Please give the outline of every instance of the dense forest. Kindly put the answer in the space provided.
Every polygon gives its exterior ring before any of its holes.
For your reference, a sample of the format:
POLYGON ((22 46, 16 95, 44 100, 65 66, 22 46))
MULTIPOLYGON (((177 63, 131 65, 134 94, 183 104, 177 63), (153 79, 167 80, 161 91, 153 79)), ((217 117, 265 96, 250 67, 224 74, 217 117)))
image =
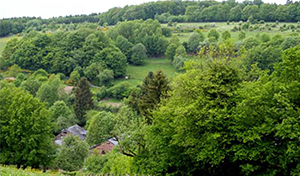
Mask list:
POLYGON ((268 4, 258 0, 239 3, 232 0, 222 2, 210 1, 161 1, 110 9, 106 13, 62 17, 47 19, 23 17, 1 20, 0 26, 1 36, 11 35, 0 55, 0 167, 11 167, 50 170, 59 170, 60 174, 73 175, 103 174, 124 175, 152 175, 261 176, 296 176, 300 174, 300 3, 289 1, 284 5, 268 4), (79 135, 68 132, 70 127, 82 130, 79 135), (110 150, 96 148, 106 144, 110 150), (140 72, 150 69, 141 79, 140 72))
POLYGON ((16 34, 26 30, 35 29, 41 31, 46 28, 54 29, 58 27, 59 24, 73 24, 87 22, 106 26, 107 25, 114 25, 121 21, 143 19, 141 20, 151 19, 155 19, 162 23, 173 22, 206 22, 247 21, 256 22, 262 20, 268 22, 273 22, 277 21, 282 22, 298 22, 300 19, 300 1, 293 2, 288 0, 285 5, 281 5, 265 3, 262 0, 246 1, 239 3, 234 0, 230 0, 221 2, 213 1, 181 1, 173 0, 171 1, 165 1, 151 2, 138 5, 126 6, 122 8, 114 8, 110 9, 106 12, 98 14, 94 13, 89 15, 80 15, 61 17, 55 17, 47 19, 43 19, 34 17, 25 17, 5 19, 1 20, 0 27, 0 37, 6 36, 12 34, 16 34))

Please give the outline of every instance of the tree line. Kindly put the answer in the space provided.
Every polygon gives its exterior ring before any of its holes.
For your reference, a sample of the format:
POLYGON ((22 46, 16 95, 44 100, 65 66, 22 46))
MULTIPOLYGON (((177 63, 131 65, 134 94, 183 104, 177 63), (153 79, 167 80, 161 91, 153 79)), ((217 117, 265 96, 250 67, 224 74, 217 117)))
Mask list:
POLYGON ((161 23, 174 22, 213 22, 236 21, 258 21, 262 20, 268 22, 273 22, 277 21, 286 22, 298 22, 300 19, 300 2, 295 2, 289 1, 284 5, 265 3, 262 0, 246 1, 239 3, 234 0, 222 1, 224 2, 210 1, 161 1, 145 3, 140 5, 125 6, 124 8, 111 8, 106 12, 98 14, 94 13, 89 15, 78 15, 61 17, 57 17, 46 19, 25 17, 19 18, 2 19, 0 25, 0 37, 19 33, 27 29, 41 30, 43 26, 49 28, 55 28, 55 25, 62 24, 74 24, 86 22, 92 23, 96 23, 100 25, 114 25, 121 21, 137 20, 156 19, 161 23))

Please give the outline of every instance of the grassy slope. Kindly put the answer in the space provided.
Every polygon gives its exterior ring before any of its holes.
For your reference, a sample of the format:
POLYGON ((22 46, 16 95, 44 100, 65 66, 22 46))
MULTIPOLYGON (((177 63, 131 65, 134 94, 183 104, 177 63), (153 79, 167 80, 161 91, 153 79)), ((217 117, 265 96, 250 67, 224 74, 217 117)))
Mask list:
POLYGON ((50 173, 48 170, 46 173, 42 173, 42 171, 38 170, 32 170, 29 168, 24 170, 20 169, 15 168, 17 167, 11 166, 4 166, 0 165, 0 175, 3 176, 61 176, 61 174, 57 173, 50 173))
POLYGON ((176 72, 174 68, 171 63, 171 61, 165 58, 150 58, 146 60, 144 65, 140 66, 136 66, 130 65, 127 67, 127 75, 131 78, 127 80, 125 79, 118 79, 114 81, 114 85, 115 84, 126 81, 130 83, 134 86, 141 84, 144 79, 148 74, 150 71, 155 72, 162 70, 166 76, 170 79, 172 79, 176 74, 176 72))
MULTIPOLYGON (((266 29, 267 30, 259 31, 260 30, 252 31, 246 31, 246 38, 254 36, 258 34, 266 33, 272 37, 273 36, 277 34, 279 34, 285 36, 290 34, 293 33, 291 30, 289 30, 285 32, 280 32, 279 30, 280 26, 283 26, 284 24, 288 25, 287 26, 291 24, 296 25, 296 23, 281 23, 275 28, 271 28, 273 29, 270 31, 266 29)), ((213 23, 216 24, 215 30, 216 28, 218 32, 221 33, 227 30, 231 33, 232 37, 236 40, 238 40, 238 35, 239 31, 235 32, 231 32, 231 29, 235 28, 233 27, 235 26, 239 27, 238 23, 236 23, 228 25, 227 24, 226 22, 222 22, 218 23, 213 23)), ((177 27, 182 28, 188 27, 189 28, 197 28, 200 26, 208 25, 212 23, 179 23, 178 22, 177 27)), ((191 33, 175 33, 172 35, 178 36, 179 39, 183 42, 188 40, 191 33)), ((208 34, 209 30, 210 29, 204 29, 203 32, 206 36, 208 34)), ((162 26, 166 27, 167 26, 166 24, 162 24, 162 26)), ((265 26, 265 24, 260 24, 263 26, 265 26)), ((267 23, 270 24, 270 25, 275 23, 267 23)), ((218 40, 221 41, 222 39, 218 40)))

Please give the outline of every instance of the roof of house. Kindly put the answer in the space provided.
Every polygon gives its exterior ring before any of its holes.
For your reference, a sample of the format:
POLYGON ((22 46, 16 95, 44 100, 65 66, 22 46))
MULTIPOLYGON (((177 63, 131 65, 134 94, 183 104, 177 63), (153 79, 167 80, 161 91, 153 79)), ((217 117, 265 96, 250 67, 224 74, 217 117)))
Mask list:
POLYGON ((90 146, 90 150, 91 150, 97 147, 98 146, 102 145, 108 142, 109 142, 115 146, 116 145, 118 145, 118 141, 114 138, 110 138, 110 139, 107 140, 109 141, 105 141, 105 142, 94 145, 91 147, 90 146))
POLYGON ((62 130, 61 132, 65 132, 73 134, 75 136, 79 136, 81 140, 85 140, 87 132, 84 128, 81 127, 76 124, 77 125, 74 125, 62 130))
POLYGON ((56 144, 61 145, 62 145, 62 143, 64 135, 62 135, 62 133, 69 134, 71 133, 72 134, 75 136, 79 136, 81 140, 85 140, 86 138, 87 131, 83 128, 77 125, 77 124, 72 126, 71 126, 65 129, 61 130, 61 133, 60 133, 55 141, 56 144))

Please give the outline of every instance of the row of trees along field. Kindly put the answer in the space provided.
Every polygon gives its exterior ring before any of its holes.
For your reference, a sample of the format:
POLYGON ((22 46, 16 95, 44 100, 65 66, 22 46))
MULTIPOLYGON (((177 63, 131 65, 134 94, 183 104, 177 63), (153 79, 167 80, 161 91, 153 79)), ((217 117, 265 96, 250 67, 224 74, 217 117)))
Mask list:
POLYGON ((125 6, 124 8, 113 8, 104 13, 98 14, 94 13, 89 15, 79 15, 62 17, 58 17, 46 19, 25 17, 5 19, 2 19, 0 25, 0 37, 6 36, 11 34, 15 34, 33 29, 40 30, 47 28, 52 29, 56 29, 59 24, 73 24, 86 22, 95 23, 102 25, 114 25, 121 21, 141 19, 145 20, 148 19, 156 19, 163 23, 172 22, 207 22, 242 21, 256 21, 263 20, 267 22, 273 22, 277 21, 286 22, 296 22, 300 20, 300 2, 287 1, 287 3, 283 5, 264 3, 262 0, 246 1, 240 3, 233 0, 229 0, 221 2, 213 1, 180 1, 175 0, 171 1, 162 1, 145 3, 140 5, 125 6))

